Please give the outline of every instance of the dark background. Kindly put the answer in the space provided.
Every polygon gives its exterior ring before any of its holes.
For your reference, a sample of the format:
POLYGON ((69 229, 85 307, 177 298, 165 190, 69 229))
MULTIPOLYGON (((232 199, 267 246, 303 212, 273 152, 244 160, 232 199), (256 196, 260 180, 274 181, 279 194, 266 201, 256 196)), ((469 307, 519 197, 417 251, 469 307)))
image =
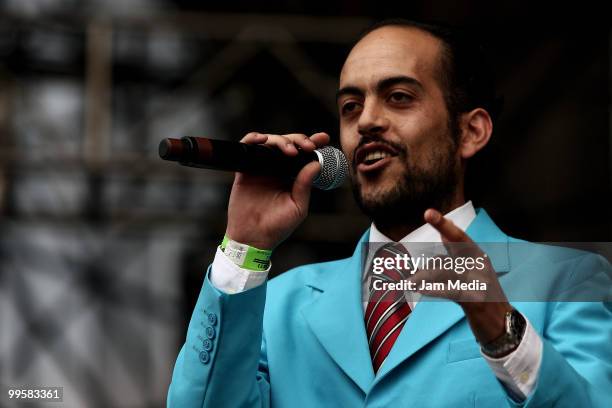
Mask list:
MULTIPOLYGON (((395 17, 435 20, 474 27, 489 46, 506 107, 489 146, 470 163, 470 198, 511 235, 534 241, 612 241, 610 96, 611 24, 604 10, 585 2, 566 7, 511 2, 445 1, 415 1, 401 8, 377 2, 236 1, 226 2, 121 0, 105 1, 8 1, 0 6, 0 248, 0 385, 63 385, 66 406, 162 407, 173 364, 205 271, 224 232, 226 206, 232 178, 229 174, 180 167, 157 158, 157 145, 162 138, 191 135, 237 140, 251 130, 273 133, 328 131, 337 138, 338 128, 334 99, 338 74, 348 50, 360 31, 379 18, 395 17)), ((274 253, 274 275, 299 264, 348 256, 368 223, 355 206, 348 186, 333 192, 314 192, 309 219, 274 253)))

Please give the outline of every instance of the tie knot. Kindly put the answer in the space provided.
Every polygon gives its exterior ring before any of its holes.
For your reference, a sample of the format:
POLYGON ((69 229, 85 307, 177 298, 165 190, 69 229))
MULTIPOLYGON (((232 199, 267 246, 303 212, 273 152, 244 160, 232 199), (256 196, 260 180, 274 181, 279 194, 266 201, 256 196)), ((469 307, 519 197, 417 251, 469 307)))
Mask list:
POLYGON ((395 258, 399 255, 401 258, 405 255, 409 256, 409 253, 403 244, 399 242, 391 242, 385 244, 381 247, 375 252, 375 257, 386 258, 395 258))
POLYGON ((409 277, 412 266, 410 254, 406 249, 402 243, 392 242, 384 245, 376 251, 372 260, 372 266, 371 270, 373 277, 385 280, 399 281, 409 277))

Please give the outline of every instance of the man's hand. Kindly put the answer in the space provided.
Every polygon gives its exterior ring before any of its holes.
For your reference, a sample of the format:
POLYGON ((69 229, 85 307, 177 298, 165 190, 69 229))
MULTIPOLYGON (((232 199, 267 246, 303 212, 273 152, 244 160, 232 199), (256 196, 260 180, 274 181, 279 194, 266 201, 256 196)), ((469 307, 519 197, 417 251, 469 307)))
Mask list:
POLYGON ((461 274, 452 270, 440 269, 433 270, 429 269, 417 272, 411 279, 416 282, 416 287, 421 288, 421 281, 444 283, 445 287, 449 279, 467 283, 477 280, 487 286, 487 291, 455 290, 433 291, 422 290, 418 291, 428 295, 446 298, 457 302, 463 309, 477 339, 482 345, 500 336, 504 331, 505 313, 512 309, 497 278, 497 275, 489 259, 483 251, 471 240, 467 234, 436 210, 428 209, 424 215, 424 219, 439 232, 450 257, 457 258, 462 257, 475 259, 479 258, 484 259, 484 268, 472 268, 461 274))
MULTIPOLYGON (((236 173, 229 201, 226 235, 231 239, 261 249, 273 249, 291 234, 307 215, 312 181, 321 168, 316 161, 305 166, 293 181, 288 181, 278 178, 240 173, 236 173)), ((298 152, 297 147, 307 152, 311 152, 328 144, 330 139, 327 133, 316 133, 309 137, 301 134, 273 135, 251 132, 240 141, 249 144, 263 144, 279 150, 289 156, 296 156, 298 152)))

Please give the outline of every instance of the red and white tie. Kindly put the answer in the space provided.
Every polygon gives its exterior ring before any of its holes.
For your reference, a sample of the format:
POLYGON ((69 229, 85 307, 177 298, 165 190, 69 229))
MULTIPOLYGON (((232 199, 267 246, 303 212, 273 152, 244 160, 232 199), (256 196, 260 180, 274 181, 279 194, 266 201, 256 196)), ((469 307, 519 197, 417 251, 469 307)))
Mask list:
MULTIPOLYGON (((373 364, 374 372, 376 373, 388 355, 403 326, 411 313, 411 309, 404 296, 404 292, 399 290, 375 290, 373 284, 374 280, 380 280, 384 282, 397 282, 408 278, 408 272, 394 268, 385 268, 383 263, 383 272, 379 274, 371 274, 370 292, 365 314, 365 321, 369 347, 373 364)), ((390 243, 377 250, 374 256, 380 258, 394 258, 398 255, 402 256, 409 255, 401 243, 390 243)))

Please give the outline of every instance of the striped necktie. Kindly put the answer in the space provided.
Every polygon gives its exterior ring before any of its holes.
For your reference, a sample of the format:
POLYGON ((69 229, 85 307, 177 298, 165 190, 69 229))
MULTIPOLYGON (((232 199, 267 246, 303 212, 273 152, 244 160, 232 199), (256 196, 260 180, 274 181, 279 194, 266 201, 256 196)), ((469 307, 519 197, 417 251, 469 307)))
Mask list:
MULTIPOLYGON (((403 326, 412 311, 405 299, 403 291, 395 290, 375 290, 373 283, 376 279, 385 282, 396 282, 408 278, 409 272, 392 268, 385 268, 383 263, 383 271, 379 274, 372 274, 369 297, 365 313, 365 321, 369 347, 375 374, 379 370, 389 353, 403 326)), ((381 258, 394 258, 398 255, 402 256, 406 255, 410 256, 402 244, 398 243, 390 243, 377 250, 374 257, 381 258)))

